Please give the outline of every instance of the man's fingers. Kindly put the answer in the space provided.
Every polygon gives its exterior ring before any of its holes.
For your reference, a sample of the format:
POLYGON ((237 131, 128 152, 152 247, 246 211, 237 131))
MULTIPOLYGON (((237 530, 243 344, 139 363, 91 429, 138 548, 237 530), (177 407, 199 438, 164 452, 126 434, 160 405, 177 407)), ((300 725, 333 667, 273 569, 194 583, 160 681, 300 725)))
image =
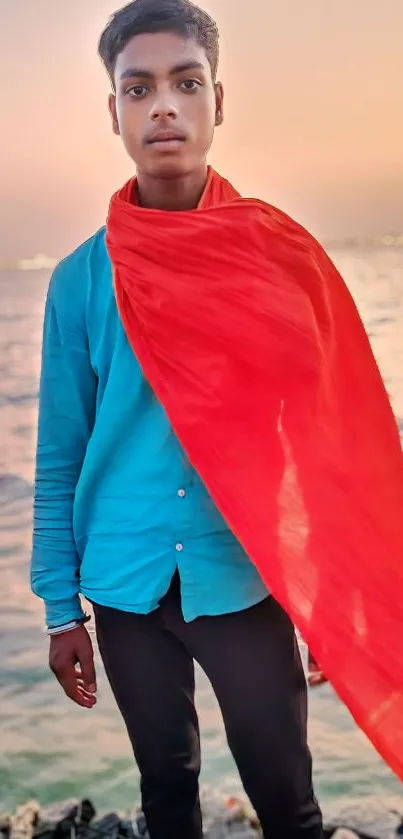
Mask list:
POLYGON ((59 662, 55 665, 51 666, 53 672, 64 691, 67 696, 75 702, 77 698, 77 682, 75 670, 73 664, 68 662, 64 663, 59 662))
POLYGON ((92 708, 96 701, 96 697, 89 694, 78 682, 74 668, 70 673, 67 669, 55 673, 56 677, 61 685, 67 697, 82 707, 92 708))
POLYGON ((81 685, 77 686, 76 696, 74 700, 77 704, 90 709, 96 705, 97 701, 96 696, 92 695, 85 691, 81 685))
POLYGON ((329 681, 309 649, 308 654, 308 683, 310 687, 316 687, 324 684, 329 681))
POLYGON ((311 672, 308 677, 308 682, 310 686, 315 687, 327 683, 328 680, 322 671, 317 671, 315 672, 311 672))
POLYGON ((61 685, 66 695, 77 704, 83 707, 92 708, 96 701, 95 697, 96 687, 95 671, 93 657, 93 651, 91 639, 85 627, 82 626, 70 632, 62 633, 58 636, 51 637, 49 664, 52 671, 61 685))
POLYGON ((92 649, 88 649, 79 654, 80 676, 82 679, 85 690, 91 694, 95 694, 97 690, 95 667, 92 649))
POLYGON ((310 687, 316 687, 321 685, 327 683, 328 679, 326 677, 324 673, 315 662, 310 662, 308 669, 308 683, 310 687))
POLYGON ((63 663, 59 663, 55 666, 51 666, 52 671, 57 679, 67 697, 82 707, 91 708, 96 704, 96 697, 86 691, 82 680, 79 673, 75 669, 73 664, 63 663))

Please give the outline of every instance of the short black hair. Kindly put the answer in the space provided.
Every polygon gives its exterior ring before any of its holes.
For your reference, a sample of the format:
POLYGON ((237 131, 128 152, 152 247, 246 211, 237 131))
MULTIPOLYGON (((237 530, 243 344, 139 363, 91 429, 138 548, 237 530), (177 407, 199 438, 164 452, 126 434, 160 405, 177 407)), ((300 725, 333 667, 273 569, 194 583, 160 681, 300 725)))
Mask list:
POLYGON ((194 39, 205 51, 211 68, 213 82, 216 79, 219 55, 219 34, 217 25, 207 13, 188 0, 134 0, 113 14, 102 34, 99 43, 98 52, 114 87, 114 74, 117 58, 131 39, 136 35, 153 33, 170 32, 177 34, 182 37, 194 39))

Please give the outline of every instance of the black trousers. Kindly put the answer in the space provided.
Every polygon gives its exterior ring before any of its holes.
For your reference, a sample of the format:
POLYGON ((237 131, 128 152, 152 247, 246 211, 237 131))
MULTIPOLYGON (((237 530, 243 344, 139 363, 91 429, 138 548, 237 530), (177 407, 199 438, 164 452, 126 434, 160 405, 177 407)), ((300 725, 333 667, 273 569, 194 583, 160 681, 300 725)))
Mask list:
POLYGON ((157 612, 144 616, 94 605, 98 642, 106 673, 128 730, 141 777, 142 802, 151 839, 202 839, 202 830, 198 786, 200 763, 199 727, 194 701, 194 659, 199 663, 210 680, 221 708, 229 746, 236 762, 244 788, 261 821, 265 839, 323 839, 321 814, 312 790, 311 759, 307 744, 307 689, 293 626, 284 612, 272 597, 247 610, 222 616, 202 617, 186 625, 181 612, 179 579, 177 575, 157 612))

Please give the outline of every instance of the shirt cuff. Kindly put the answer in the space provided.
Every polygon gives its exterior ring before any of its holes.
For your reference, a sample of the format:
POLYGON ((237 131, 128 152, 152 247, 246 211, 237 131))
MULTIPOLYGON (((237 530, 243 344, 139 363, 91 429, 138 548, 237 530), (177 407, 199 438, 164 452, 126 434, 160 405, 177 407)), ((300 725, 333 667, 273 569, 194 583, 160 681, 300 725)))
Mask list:
POLYGON ((46 621, 48 629, 55 628, 66 624, 76 620, 80 620, 84 618, 85 614, 82 608, 79 594, 65 600, 51 601, 45 601, 46 621))

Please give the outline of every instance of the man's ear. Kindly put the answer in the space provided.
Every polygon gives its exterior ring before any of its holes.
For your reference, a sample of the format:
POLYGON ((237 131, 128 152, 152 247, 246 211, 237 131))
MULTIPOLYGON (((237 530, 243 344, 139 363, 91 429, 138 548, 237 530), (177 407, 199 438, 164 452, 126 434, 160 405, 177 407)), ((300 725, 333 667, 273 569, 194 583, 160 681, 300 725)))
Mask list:
POLYGON ((119 136, 120 134, 119 122, 118 121, 116 103, 116 96, 113 92, 109 95, 108 106, 112 121, 112 128, 114 133, 119 136))
POLYGON ((215 85, 216 114, 215 119, 215 124, 218 128, 223 122, 224 118, 223 106, 224 102, 224 93, 223 86, 219 81, 215 85))

